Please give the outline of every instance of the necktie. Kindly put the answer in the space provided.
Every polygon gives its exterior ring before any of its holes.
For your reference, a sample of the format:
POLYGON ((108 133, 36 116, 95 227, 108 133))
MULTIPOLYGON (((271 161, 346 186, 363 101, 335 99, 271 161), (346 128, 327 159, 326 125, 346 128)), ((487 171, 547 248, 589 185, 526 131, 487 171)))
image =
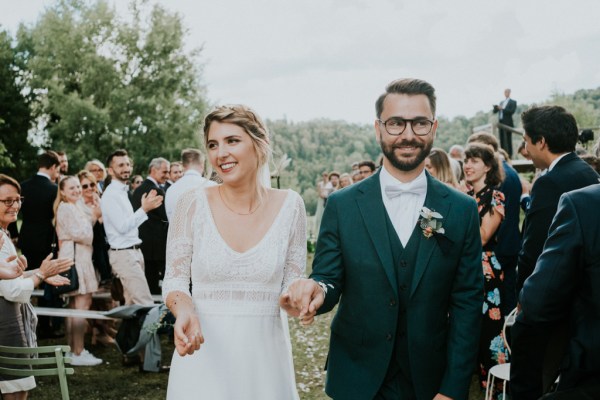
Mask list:
POLYGON ((414 181, 407 184, 399 185, 400 184, 392 185, 386 185, 384 190, 386 195, 390 200, 395 198, 405 193, 409 194, 420 195, 425 195, 427 187, 425 179, 421 179, 416 182, 414 181))

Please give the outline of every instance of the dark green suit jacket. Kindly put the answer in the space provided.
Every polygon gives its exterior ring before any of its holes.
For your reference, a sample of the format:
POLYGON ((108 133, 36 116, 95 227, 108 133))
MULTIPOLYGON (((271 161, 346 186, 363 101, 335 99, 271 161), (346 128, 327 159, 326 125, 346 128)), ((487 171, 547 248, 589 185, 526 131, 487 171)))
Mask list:
POLYGON ((466 399, 477 354, 483 298, 483 281, 478 212, 473 199, 439 182, 427 174, 428 190, 424 206, 441 213, 446 237, 454 242, 445 255, 435 237, 418 236, 421 241, 409 291, 408 304, 399 304, 395 267, 386 228, 386 213, 382 199, 378 173, 368 179, 332 194, 328 199, 321 225, 311 277, 330 286, 320 313, 329 312, 339 301, 339 308, 332 322, 330 346, 327 367, 326 393, 335 399, 373 399, 384 380, 393 352, 400 306, 407 316, 407 333, 411 378, 418 400, 431 400, 438 392, 458 400, 466 399))

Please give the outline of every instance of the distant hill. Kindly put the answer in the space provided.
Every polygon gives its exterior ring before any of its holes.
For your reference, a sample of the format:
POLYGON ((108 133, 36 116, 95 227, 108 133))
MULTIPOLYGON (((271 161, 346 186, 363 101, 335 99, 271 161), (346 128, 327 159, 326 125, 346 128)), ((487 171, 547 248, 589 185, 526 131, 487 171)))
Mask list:
MULTIPOLYGON (((281 176, 281 188, 291 188, 299 192, 305 200, 308 214, 313 214, 316 208, 317 195, 315 187, 317 180, 323 171, 350 172, 352 162, 369 159, 376 161, 381 154, 379 146, 376 142, 373 126, 369 124, 362 125, 324 119, 319 119, 305 122, 291 122, 286 120, 266 121, 271 131, 275 159, 286 153, 293 161, 281 176)), ((560 93, 553 94, 550 99, 539 104, 552 104, 561 105, 574 114, 581 128, 595 128, 600 126, 600 88, 594 89, 583 89, 569 95, 560 93)), ((496 121, 496 117, 491 111, 479 112, 470 118, 458 116, 451 119, 440 117, 435 146, 448 150, 451 145, 465 143, 473 128, 496 121)), ((520 113, 533 105, 519 104, 514 118, 516 125, 520 127, 520 113)))

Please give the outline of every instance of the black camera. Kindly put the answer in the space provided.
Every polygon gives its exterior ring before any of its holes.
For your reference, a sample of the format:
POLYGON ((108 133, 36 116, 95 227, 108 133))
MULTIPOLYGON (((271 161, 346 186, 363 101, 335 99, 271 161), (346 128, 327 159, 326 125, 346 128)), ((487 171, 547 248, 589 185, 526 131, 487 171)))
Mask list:
POLYGON ((588 142, 594 139, 594 134, 592 130, 590 129, 585 129, 581 131, 579 135, 578 140, 580 142, 584 145, 588 142))

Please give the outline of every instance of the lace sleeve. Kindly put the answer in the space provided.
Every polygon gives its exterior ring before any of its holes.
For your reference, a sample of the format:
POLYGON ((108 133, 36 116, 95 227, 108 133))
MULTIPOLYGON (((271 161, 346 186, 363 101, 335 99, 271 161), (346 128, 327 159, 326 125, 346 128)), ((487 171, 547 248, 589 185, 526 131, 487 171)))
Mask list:
POLYGON ((56 219, 57 221, 57 229, 59 240, 64 241, 72 241, 86 245, 92 245, 93 239, 93 227, 89 219, 78 209, 76 205, 63 203, 58 206, 56 219))
POLYGON ((162 287, 163 300, 165 303, 169 293, 175 291, 180 291, 190 296, 191 266, 193 247, 193 222, 195 214, 197 210, 197 190, 191 190, 181 196, 177 203, 172 219, 169 225, 167 243, 165 276, 162 287))
POLYGON ((294 203, 295 210, 291 225, 290 233, 283 278, 281 293, 285 293, 292 282, 304 276, 306 265, 307 254, 306 235, 306 214, 304 202, 300 196, 294 192, 296 199, 294 203))

